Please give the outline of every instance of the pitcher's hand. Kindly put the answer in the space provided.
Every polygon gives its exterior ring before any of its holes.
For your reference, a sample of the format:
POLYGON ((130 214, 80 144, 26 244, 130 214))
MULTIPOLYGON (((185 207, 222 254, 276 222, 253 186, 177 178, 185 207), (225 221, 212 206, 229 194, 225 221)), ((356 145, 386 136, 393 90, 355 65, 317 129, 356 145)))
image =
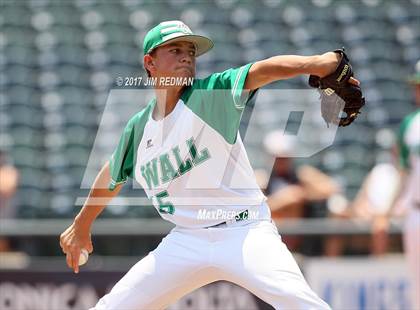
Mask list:
POLYGON ((60 245, 63 251, 66 255, 66 261, 69 268, 72 268, 75 273, 79 273, 79 258, 81 249, 85 248, 89 253, 92 253, 93 247, 91 240, 90 228, 84 227, 83 225, 79 225, 74 221, 60 236, 60 245))

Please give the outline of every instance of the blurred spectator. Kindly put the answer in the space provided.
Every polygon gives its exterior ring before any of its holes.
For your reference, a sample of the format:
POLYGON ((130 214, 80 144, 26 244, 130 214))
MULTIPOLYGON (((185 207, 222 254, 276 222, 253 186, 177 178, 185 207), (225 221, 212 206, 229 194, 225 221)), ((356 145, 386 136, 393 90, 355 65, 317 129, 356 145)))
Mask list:
MULTIPOLYGON (((293 150, 296 146, 293 136, 285 135, 280 131, 273 131, 268 134, 264 141, 264 145, 267 152, 272 156, 276 157, 271 175, 268 182, 266 193, 268 198, 267 202, 272 212, 272 216, 275 221, 280 221, 286 218, 303 218, 324 217, 329 215, 326 206, 326 200, 339 191, 339 187, 331 178, 315 168, 307 165, 296 167, 291 157, 293 150)), ((296 251, 305 254, 321 254, 323 245, 318 244, 318 249, 313 246, 316 242, 306 242, 308 238, 304 239, 299 236, 283 236, 283 240, 291 251, 296 251)))
MULTIPOLYGON (((16 209, 13 204, 12 199, 16 191, 18 183, 19 178, 19 174, 17 170, 14 166, 7 163, 6 154, 0 150, 0 220, 14 218, 16 214, 16 209)), ((0 238, 0 252, 8 251, 11 249, 9 240, 5 238, 0 238)))
POLYGON ((365 220, 372 221, 372 232, 368 246, 371 254, 376 255, 384 255, 388 250, 389 242, 389 238, 383 217, 389 212, 392 205, 396 198, 400 184, 400 175, 397 166, 397 162, 396 149, 391 150, 390 162, 380 162, 369 172, 362 185, 352 205, 351 209, 352 217, 365 220))
MULTIPOLYGON (((415 73, 410 80, 414 87, 415 95, 415 111, 405 117, 401 124, 398 136, 398 152, 400 161, 401 175, 402 176, 400 190, 398 198, 392 209, 404 209, 406 214, 403 232, 404 251, 407 259, 412 291, 412 303, 413 309, 420 309, 420 206, 420 59, 415 66, 415 73)), ((389 220, 391 213, 391 209, 383 219, 389 220)), ((385 223, 384 228, 389 227, 385 223)))

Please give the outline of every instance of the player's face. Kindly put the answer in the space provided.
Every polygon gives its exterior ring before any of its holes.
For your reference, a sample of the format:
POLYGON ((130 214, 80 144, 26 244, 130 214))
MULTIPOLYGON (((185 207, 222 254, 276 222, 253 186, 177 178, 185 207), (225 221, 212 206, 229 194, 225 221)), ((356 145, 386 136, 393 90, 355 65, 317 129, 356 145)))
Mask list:
POLYGON ((415 98, 416 106, 419 107, 420 107, 420 84, 416 84, 415 87, 415 98))
POLYGON ((157 48, 153 58, 154 70, 151 71, 153 76, 162 77, 195 77, 195 64, 196 66, 195 47, 193 43, 182 41, 168 44, 157 48))

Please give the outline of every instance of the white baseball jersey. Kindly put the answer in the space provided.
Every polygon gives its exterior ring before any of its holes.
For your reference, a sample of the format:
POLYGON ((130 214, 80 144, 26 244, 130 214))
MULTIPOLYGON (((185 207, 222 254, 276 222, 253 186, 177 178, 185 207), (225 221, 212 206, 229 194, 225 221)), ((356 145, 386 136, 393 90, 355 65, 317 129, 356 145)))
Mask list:
MULTIPOLYGON (((117 184, 126 182, 128 177, 134 177, 141 185, 162 217, 180 226, 192 228, 207 227, 220 223, 253 206, 260 206, 266 198, 258 186, 238 130, 242 114, 246 104, 253 94, 243 91, 244 84, 251 64, 239 68, 227 70, 221 73, 215 73, 203 79, 195 79, 193 84, 187 87, 172 112, 161 120, 156 120, 151 116, 157 101, 154 99, 128 122, 117 148, 110 159, 110 168, 112 180, 110 187, 111 191, 117 184)), ((263 208, 261 218, 269 218, 267 208, 263 208)))

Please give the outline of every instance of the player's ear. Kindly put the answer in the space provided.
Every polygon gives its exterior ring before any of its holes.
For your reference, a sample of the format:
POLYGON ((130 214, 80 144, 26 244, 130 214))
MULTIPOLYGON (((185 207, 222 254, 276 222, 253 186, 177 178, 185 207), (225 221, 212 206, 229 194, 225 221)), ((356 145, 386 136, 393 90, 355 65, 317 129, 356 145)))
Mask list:
POLYGON ((144 54, 143 61, 144 65, 145 69, 146 69, 151 72, 155 71, 155 64, 154 59, 151 55, 147 54, 145 56, 144 54))

